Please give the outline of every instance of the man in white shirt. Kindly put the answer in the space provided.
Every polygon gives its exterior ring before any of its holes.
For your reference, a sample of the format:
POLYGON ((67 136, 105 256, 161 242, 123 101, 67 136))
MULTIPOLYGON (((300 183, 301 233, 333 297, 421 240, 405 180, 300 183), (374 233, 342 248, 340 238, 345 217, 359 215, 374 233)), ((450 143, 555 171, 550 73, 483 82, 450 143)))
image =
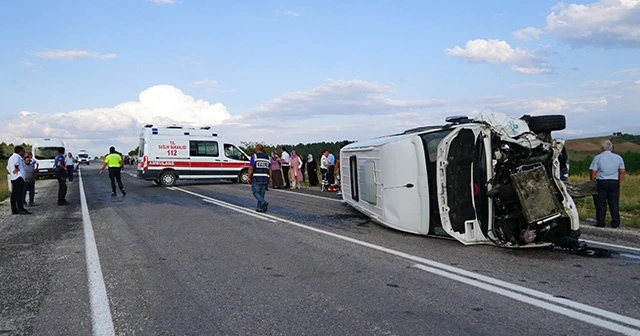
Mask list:
POLYGON ((322 154, 320 167, 322 178, 322 184, 328 183, 328 174, 329 164, 328 157, 329 151, 325 149, 322 154))
POLYGON ((76 161, 71 152, 70 151, 65 159, 65 163, 67 171, 69 183, 73 181, 74 174, 74 167, 75 161, 76 161))
POLYGON ((290 165, 290 156, 285 147, 283 146, 281 149, 281 158, 280 163, 283 175, 284 175, 285 184, 284 188, 289 189, 291 188, 290 183, 289 173, 290 165))
POLYGON ((23 159, 25 152, 24 148, 21 146, 16 146, 14 149, 14 153, 8 160, 6 169, 9 173, 12 186, 12 191, 10 200, 12 212, 12 214, 32 214, 32 212, 25 209, 24 205, 25 187, 25 176, 26 168, 23 159))

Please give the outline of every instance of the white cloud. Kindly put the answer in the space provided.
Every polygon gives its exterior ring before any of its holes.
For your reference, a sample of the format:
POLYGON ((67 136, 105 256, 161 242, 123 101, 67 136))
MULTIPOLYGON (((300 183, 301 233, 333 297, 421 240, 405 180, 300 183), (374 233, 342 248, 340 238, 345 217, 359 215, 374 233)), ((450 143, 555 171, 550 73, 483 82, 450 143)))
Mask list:
POLYGON ((31 62, 27 61, 24 61, 20 62, 21 65, 27 68, 29 68, 33 69, 38 67, 37 65, 31 62))
POLYGON ((174 4, 177 2, 174 0, 149 0, 149 2, 156 4, 174 4))
POLYGON ((289 11, 284 12, 284 15, 288 16, 295 17, 299 16, 299 14, 295 12, 289 10, 289 11))
POLYGON ((631 69, 626 69, 615 72, 613 73, 617 75, 619 74, 624 75, 626 75, 632 77, 640 77, 640 68, 629 68, 631 69))
POLYGON ((522 48, 512 48, 506 41, 490 39, 489 40, 481 39, 467 41, 465 48, 457 46, 445 50, 446 54, 452 56, 465 58, 471 62, 480 63, 497 64, 510 65, 512 71, 524 74, 531 74, 535 75, 542 74, 546 74, 551 72, 551 68, 535 55, 532 51, 522 48))
POLYGON ((519 40, 537 40, 542 33, 544 33, 540 29, 533 27, 527 27, 514 32, 513 35, 514 37, 519 40))
POLYGON ((202 80, 195 81, 191 83, 191 86, 199 88, 218 88, 219 86, 219 82, 215 80, 204 79, 202 80))
POLYGON ((316 115, 332 116, 339 115, 377 115, 401 111, 414 110, 423 110, 443 104, 447 101, 437 99, 425 100, 399 100, 390 98, 389 95, 395 93, 391 86, 379 83, 360 80, 328 80, 323 84, 304 91, 288 92, 250 111, 250 116, 265 119, 279 119, 283 117, 300 119, 316 115))
POLYGON ((68 50, 49 49, 42 51, 33 53, 33 55, 39 58, 46 59, 63 60, 86 59, 98 59, 102 60, 113 59, 117 57, 116 53, 111 53, 103 54, 94 52, 90 52, 85 50, 68 50))
POLYGON ((605 98, 574 98, 546 97, 548 98, 520 99, 510 100, 496 103, 491 107, 502 110, 507 109, 513 111, 517 111, 521 113, 535 115, 549 114, 566 113, 580 113, 589 112, 596 108, 600 108, 608 105, 609 101, 605 98))
POLYGON ((546 32, 552 34, 561 40, 575 46, 625 47, 640 48, 640 0, 601 0, 588 4, 573 4, 559 3, 552 8, 552 12, 546 17, 546 32))
POLYGON ((546 88, 552 86, 548 83, 537 83, 530 82, 526 83, 517 83, 509 86, 509 88, 513 89, 532 88, 546 88))
POLYGON ((187 126, 213 126, 234 119, 222 103, 211 103, 185 94, 177 88, 169 85, 158 85, 148 88, 139 94, 139 100, 122 103, 113 107, 75 110, 68 112, 51 114, 23 111, 7 118, 6 123, 6 132, 3 132, 1 141, 16 142, 16 138, 28 142, 38 138, 49 137, 62 138, 73 144, 81 143, 96 150, 99 144, 109 143, 115 136, 127 141, 128 146, 137 147, 137 135, 142 125, 149 123, 160 126, 174 124, 181 124, 187 126))

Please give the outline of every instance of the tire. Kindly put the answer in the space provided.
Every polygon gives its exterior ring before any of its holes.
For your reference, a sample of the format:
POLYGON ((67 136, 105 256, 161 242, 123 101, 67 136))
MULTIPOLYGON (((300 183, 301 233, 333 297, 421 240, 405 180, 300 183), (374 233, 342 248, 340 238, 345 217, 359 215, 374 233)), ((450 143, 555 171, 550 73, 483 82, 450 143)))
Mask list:
POLYGON ((159 181, 162 186, 173 186, 175 185, 177 180, 177 175, 173 172, 169 171, 165 171, 163 172, 162 172, 159 178, 159 181))
POLYGON ((239 174, 237 180, 238 183, 242 183, 246 184, 248 180, 248 171, 247 169, 243 169, 239 174))
POLYGON ((527 122, 530 130, 535 133, 543 133, 547 132, 564 130, 566 127, 566 117, 563 115, 550 115, 534 116, 525 115, 521 119, 527 122))

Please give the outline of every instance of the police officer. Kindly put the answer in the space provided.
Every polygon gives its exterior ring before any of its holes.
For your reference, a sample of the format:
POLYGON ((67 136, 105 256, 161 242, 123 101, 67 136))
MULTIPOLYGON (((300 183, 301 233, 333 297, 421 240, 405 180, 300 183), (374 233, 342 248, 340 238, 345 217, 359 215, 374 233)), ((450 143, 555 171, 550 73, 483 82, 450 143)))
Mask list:
POLYGON ((611 216, 611 228, 617 228, 620 224, 619 204, 620 190, 620 185, 623 181, 626 173, 624 162, 621 156, 612 153, 613 145, 611 141, 607 140, 601 144, 601 153, 595 156, 590 166, 590 178, 597 181, 597 193, 594 197, 594 201, 596 209, 596 226, 601 227, 605 227, 605 220, 607 204, 608 203, 611 216))
POLYGON ((272 171, 270 167, 270 159, 267 154, 264 153, 264 149, 262 144, 257 144, 255 148, 255 153, 250 160, 250 165, 248 173, 248 183, 251 183, 252 192, 257 201, 257 212, 267 212, 269 203, 265 199, 265 194, 269 183, 271 183, 272 177, 272 171))
POLYGON ((54 167, 55 175, 59 185, 58 192, 58 198, 57 205, 68 205, 69 203, 66 199, 67 189, 66 180, 68 176, 66 162, 64 154, 66 149, 63 147, 58 148, 58 153, 54 160, 54 167))
POLYGON ((107 166, 109 171, 109 176, 111 184, 112 192, 111 196, 116 196, 116 186, 115 182, 117 181, 118 186, 123 196, 127 195, 126 194, 121 179, 122 157, 120 153, 116 152, 115 147, 111 146, 109 150, 111 152, 106 156, 102 168, 99 170, 101 175, 107 166))

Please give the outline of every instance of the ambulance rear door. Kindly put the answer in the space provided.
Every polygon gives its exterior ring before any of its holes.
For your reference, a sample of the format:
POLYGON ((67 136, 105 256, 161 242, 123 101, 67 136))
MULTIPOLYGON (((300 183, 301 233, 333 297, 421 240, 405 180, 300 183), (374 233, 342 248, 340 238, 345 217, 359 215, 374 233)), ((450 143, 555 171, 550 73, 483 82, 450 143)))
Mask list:
POLYGON ((153 145, 153 155, 149 157, 149 165, 163 169, 167 168, 172 169, 177 172, 180 177, 186 177, 189 173, 190 167, 189 146, 189 142, 187 138, 183 138, 170 136, 161 136, 152 137, 151 147, 153 145))

